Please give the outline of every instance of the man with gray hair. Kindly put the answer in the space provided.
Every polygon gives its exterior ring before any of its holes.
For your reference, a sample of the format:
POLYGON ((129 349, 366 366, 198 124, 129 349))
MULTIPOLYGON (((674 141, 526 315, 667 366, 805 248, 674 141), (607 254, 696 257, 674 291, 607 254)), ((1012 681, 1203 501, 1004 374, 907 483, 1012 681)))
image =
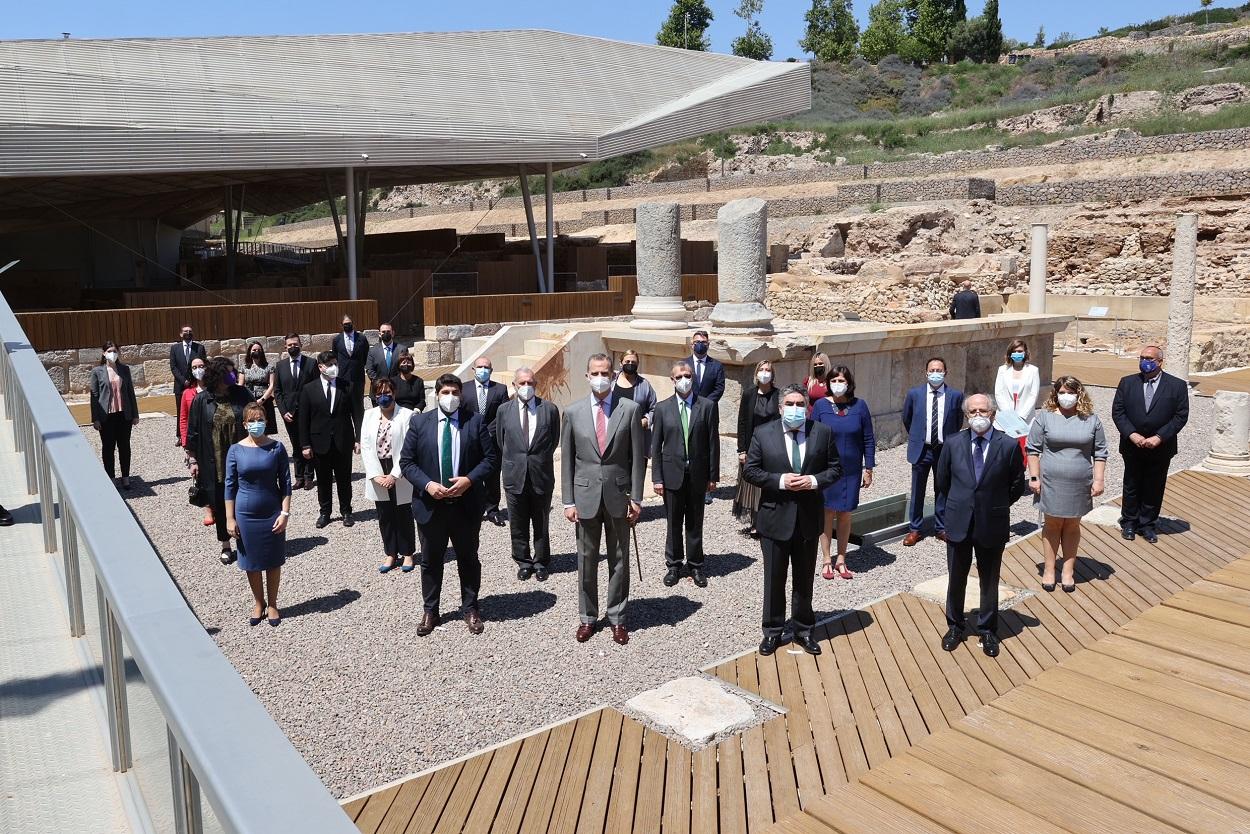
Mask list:
POLYGON ((948 567, 948 589, 945 608, 948 630, 942 641, 944 651, 954 651, 961 642, 965 628, 964 600, 967 580, 974 557, 977 565, 980 590, 977 624, 981 647, 987 656, 997 657, 998 583, 1003 551, 1010 536, 1010 506, 1026 492, 1023 460, 1017 440, 992 427, 996 409, 993 399, 984 394, 975 394, 964 399, 963 408, 969 427, 946 439, 934 471, 935 488, 947 495, 945 523, 948 567))
POLYGON ((502 457, 502 483, 507 503, 511 538, 512 556, 518 567, 518 579, 523 581, 534 575, 540 583, 547 580, 550 562, 548 523, 555 483, 553 457, 560 435, 560 413, 554 404, 537 396, 534 371, 526 366, 515 370, 513 378, 514 397, 498 409, 494 436, 502 457), (533 553, 529 542, 531 525, 533 530, 533 553))
POLYGON ((960 284, 960 288, 953 296, 949 311, 950 318, 954 320, 981 318, 981 309, 978 295, 972 288, 971 281, 965 280, 960 284))

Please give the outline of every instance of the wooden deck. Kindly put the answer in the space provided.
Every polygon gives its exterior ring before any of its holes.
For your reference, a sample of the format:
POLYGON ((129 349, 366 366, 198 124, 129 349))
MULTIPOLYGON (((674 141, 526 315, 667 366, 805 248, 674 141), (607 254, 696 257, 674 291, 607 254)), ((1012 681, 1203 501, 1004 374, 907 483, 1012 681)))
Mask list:
POLYGON ((1158 545, 1122 541, 1115 530, 1086 525, 1075 595, 1040 591, 1040 541, 1033 537, 1011 546, 1004 557, 1002 582, 1038 592, 1002 616, 1002 654, 987 659, 971 639, 951 654, 939 648, 945 624, 940 607, 903 593, 831 623, 821 634, 825 651, 819 658, 783 651, 766 659, 752 651, 706 671, 785 707, 786 714, 696 753, 607 708, 349 802, 344 807, 362 832, 493 831, 640 832, 1127 831, 1250 831, 1250 636, 1250 544, 1250 481, 1188 472, 1171 477, 1164 512, 1183 521, 1166 525, 1158 545))
MULTIPOLYGON (((1116 387, 1123 376, 1138 372, 1136 355, 1122 357, 1104 353, 1093 353, 1066 351, 1056 351, 1053 360, 1053 375, 1073 375, 1085 384, 1101 387, 1116 387)), ((1213 396, 1217 390, 1241 392, 1250 392, 1250 369, 1223 371, 1216 374, 1191 377, 1194 393, 1201 396, 1213 396)))

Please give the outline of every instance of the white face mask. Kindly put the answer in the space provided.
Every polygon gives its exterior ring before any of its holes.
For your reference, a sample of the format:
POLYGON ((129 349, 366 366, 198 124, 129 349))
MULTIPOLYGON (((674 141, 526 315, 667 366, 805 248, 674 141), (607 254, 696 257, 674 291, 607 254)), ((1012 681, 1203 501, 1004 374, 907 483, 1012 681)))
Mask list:
POLYGON ((1057 401, 1061 408, 1068 409, 1074 408, 1077 403, 1078 397, 1076 394, 1068 393, 1061 393, 1057 395, 1057 401))
POLYGON ((693 384, 693 380, 687 377, 679 377, 674 382, 674 386, 676 391, 680 396, 685 397, 691 391, 693 384))
POLYGON ((768 371, 761 371, 757 376, 758 382, 761 384, 767 384, 771 383, 773 376, 772 372, 768 371))
POLYGON ((444 394, 438 396, 438 403, 441 410, 445 413, 450 414, 457 411, 460 408, 461 400, 459 396, 452 394, 444 394))
POLYGON ((202 367, 196 367, 198 368, 193 368, 191 372, 193 377, 198 380, 202 380, 204 376, 206 370, 202 367))
POLYGON ((977 434, 983 434, 988 431, 991 425, 991 420, 987 417, 979 415, 969 418, 969 427, 977 434))
POLYGON ((115 363, 118 359, 119 355, 116 351, 109 351, 103 354, 107 361, 111 363, 115 363))
POLYGON ((783 405, 782 417, 784 425, 789 429, 796 429, 802 427, 806 420, 806 407, 802 405, 783 405))
POLYGON ((844 382, 835 382, 830 385, 830 393, 836 397, 846 395, 848 388, 848 384, 844 382))
POLYGON ((534 397, 535 391, 535 387, 531 384, 526 384, 516 386, 516 394, 519 399, 524 402, 528 402, 534 397))
POLYGON ((610 378, 606 376, 592 376, 588 378, 591 390, 597 394, 601 394, 606 392, 611 388, 612 382, 610 378))
POLYGON ((331 380, 335 380, 338 374, 338 369, 337 365, 332 365, 328 366, 324 366, 321 370, 321 374, 327 379, 331 380))

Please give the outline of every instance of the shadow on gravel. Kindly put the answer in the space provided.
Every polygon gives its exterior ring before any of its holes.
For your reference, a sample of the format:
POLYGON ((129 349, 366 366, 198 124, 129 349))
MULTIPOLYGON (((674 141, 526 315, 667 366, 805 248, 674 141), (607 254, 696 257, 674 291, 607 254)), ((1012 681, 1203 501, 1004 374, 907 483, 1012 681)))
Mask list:
POLYGON ((295 556, 301 555, 315 548, 328 544, 328 537, 318 535, 292 539, 288 539, 286 543, 286 557, 289 558, 295 556))
POLYGON ((873 568, 882 567, 894 563, 898 558, 895 554, 877 545, 867 545, 848 552, 846 561, 848 569, 855 573, 865 572, 873 568))
POLYGON ((167 477, 151 481, 144 480, 141 476, 131 476, 131 489, 121 491, 122 496, 130 498, 153 497, 157 494, 153 488, 172 484, 183 483, 189 486, 190 482, 189 475, 181 475, 173 477, 167 477))
POLYGON ((632 599, 628 602, 628 625, 631 630, 638 631, 657 626, 674 626, 686 620, 703 607, 703 603, 679 595, 632 599))
POLYGON ((577 553, 571 553, 553 554, 548 569, 551 574, 576 572, 577 568, 577 553))
POLYGON ((1014 536, 1022 537, 1032 533, 1038 529, 1037 523, 1032 521, 1022 520, 1011 525, 1009 529, 1011 534, 1014 536))
POLYGON ((557 600, 556 594, 543 590, 534 590, 523 592, 496 594, 482 597, 480 601, 483 619, 494 622, 525 619, 545 612, 554 607, 557 600))
POLYGON ((756 563, 759 559, 737 552, 719 554, 710 554, 705 557, 704 572, 709 577, 722 577, 750 567, 756 563))
POLYGON ((311 614, 322 614, 334 612, 359 599, 362 595, 357 591, 350 589, 343 589, 333 593, 305 600, 290 606, 282 606, 281 611, 283 619, 311 614))

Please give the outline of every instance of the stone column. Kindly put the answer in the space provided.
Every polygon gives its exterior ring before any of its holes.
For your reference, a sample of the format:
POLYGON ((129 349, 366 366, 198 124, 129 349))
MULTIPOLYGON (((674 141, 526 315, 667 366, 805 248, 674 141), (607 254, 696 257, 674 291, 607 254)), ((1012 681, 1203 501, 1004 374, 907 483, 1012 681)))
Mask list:
POLYGON ((645 203, 638 206, 636 212, 636 248, 637 296, 632 312, 634 318, 631 327, 648 330, 683 329, 687 327, 687 312, 682 302, 681 289, 681 259, 680 206, 675 203, 645 203))
POLYGON ((1202 463, 1204 469, 1231 474, 1250 475, 1250 393, 1241 392, 1217 391, 1214 401, 1214 412, 1210 453, 1202 463))
POLYGON ((1044 314, 1046 310, 1047 250, 1048 240, 1048 226, 1044 224, 1034 224, 1032 228, 1031 261, 1029 289, 1029 302, 1028 313, 1044 314))
POLYGON ((1189 380, 1189 357, 1192 338, 1196 268, 1197 215, 1192 213, 1178 214, 1174 240, 1172 281, 1170 289, 1167 340, 1168 371, 1181 379, 1189 380))
POLYGON ((718 277, 719 299, 710 316, 711 325, 718 329, 741 333, 772 333, 773 313, 764 305, 767 289, 767 203, 758 197, 731 201, 718 211, 718 277))

